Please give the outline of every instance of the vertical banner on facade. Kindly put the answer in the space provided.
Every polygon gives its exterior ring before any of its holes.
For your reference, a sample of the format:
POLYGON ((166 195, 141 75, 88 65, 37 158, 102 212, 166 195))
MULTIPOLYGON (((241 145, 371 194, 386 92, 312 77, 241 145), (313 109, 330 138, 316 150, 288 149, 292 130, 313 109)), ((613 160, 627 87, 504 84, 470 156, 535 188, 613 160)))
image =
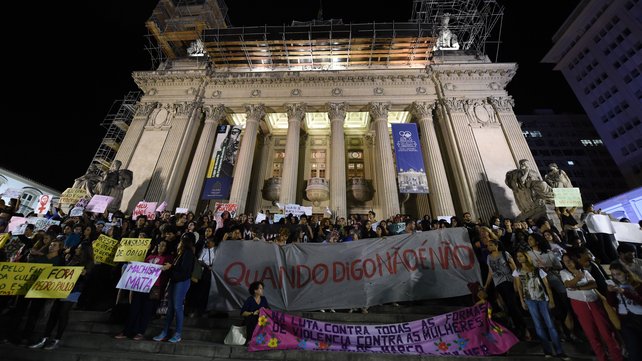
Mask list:
POLYGON ((278 311, 261 309, 257 325, 249 343, 248 351, 289 350, 309 350, 423 355, 482 356, 504 354, 519 341, 509 330, 492 320, 488 304, 484 303, 434 317, 403 323, 375 325, 332 323, 303 318, 278 311))
POLYGON ((242 128, 239 126, 220 125, 217 129, 217 135, 204 186, 201 199, 229 199, 234 168, 240 145, 240 141, 242 128))
POLYGON ((412 123, 393 123, 392 130, 396 159, 398 181, 400 193, 429 193, 427 178, 424 165, 422 151, 420 146, 416 124, 412 123))

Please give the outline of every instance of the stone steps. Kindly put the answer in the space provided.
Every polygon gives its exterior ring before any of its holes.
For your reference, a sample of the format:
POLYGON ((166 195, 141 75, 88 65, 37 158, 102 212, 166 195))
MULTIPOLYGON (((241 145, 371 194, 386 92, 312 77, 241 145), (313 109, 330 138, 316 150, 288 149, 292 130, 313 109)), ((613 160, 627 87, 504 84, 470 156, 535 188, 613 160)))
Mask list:
MULTIPOLYGON (((53 351, 35 350, 13 345, 0 345, 3 360, 12 361, 42 360, 53 361, 104 361, 108 360, 131 361, 165 361, 184 360, 188 361, 223 360, 245 361, 268 360, 342 361, 377 361, 426 360, 427 356, 352 353, 338 352, 287 351, 249 352, 243 346, 229 346, 218 343, 185 340, 177 344, 165 342, 121 340, 116 340, 105 334, 89 334, 69 332, 61 344, 61 348, 53 351)), ((504 361, 508 360, 523 361, 530 361, 541 360, 543 356, 537 342, 528 345, 515 348, 506 356, 467 357, 466 360, 477 361, 504 361)), ((461 357, 435 356, 430 356, 430 360, 441 361, 461 360, 461 357)), ((567 351, 577 361, 592 360, 591 356, 574 354, 567 351)))
MULTIPOLYGON (((147 340, 139 341, 113 339, 114 335, 122 331, 123 324, 109 323, 109 313, 93 311, 73 311, 67 331, 59 349, 53 351, 35 350, 13 345, 0 345, 1 360, 11 361, 33 360, 62 361, 104 361, 109 360, 130 361, 179 361, 232 360, 237 361, 260 360, 350 361, 390 361, 402 359, 407 360, 424 360, 428 357, 354 353, 294 351, 248 352, 245 347, 224 345, 222 342, 230 325, 242 323, 237 311, 227 317, 209 318, 186 318, 183 333, 183 341, 177 344, 150 341, 150 338, 160 333, 164 320, 156 319, 150 325, 147 331, 147 340)), ((434 306, 430 305, 393 307, 393 306, 371 306, 369 314, 337 312, 293 312, 302 317, 332 322, 345 323, 371 324, 404 322, 423 318, 447 312, 460 308, 459 306, 434 306)), ((468 360, 500 361, 511 360, 522 361, 541 360, 543 356, 539 342, 521 342, 512 348, 508 356, 482 357, 467 357, 468 360)), ((592 360, 587 345, 573 345, 565 342, 564 350, 576 360, 592 360)), ((430 356, 431 360, 454 360, 456 357, 442 357, 430 356)))

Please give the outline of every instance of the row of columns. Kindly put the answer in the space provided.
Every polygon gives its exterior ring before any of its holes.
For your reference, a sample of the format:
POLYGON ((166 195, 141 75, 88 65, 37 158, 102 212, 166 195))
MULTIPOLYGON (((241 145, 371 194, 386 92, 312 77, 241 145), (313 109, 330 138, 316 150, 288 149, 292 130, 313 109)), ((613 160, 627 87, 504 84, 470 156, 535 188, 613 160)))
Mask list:
MULTIPOLYGON (((430 103, 413 103, 412 110, 417 120, 422 137, 421 142, 424 157, 427 167, 430 190, 430 207, 433 215, 449 215, 455 212, 432 116, 432 111, 435 105, 430 103)), ((376 102, 368 104, 375 135, 375 150, 379 177, 378 184, 383 219, 400 213, 399 198, 388 125, 389 103, 376 102)), ((344 103, 328 103, 327 107, 331 128, 330 207, 341 217, 347 217, 344 122, 348 105, 344 103)), ((238 203, 238 212, 245 212, 259 123, 265 114, 264 104, 245 105, 247 115, 245 131, 241 144, 234 172, 234 180, 230 195, 230 203, 238 203)), ((223 105, 205 107, 205 125, 191 167, 181 201, 181 206, 194 210, 200 197, 200 188, 197 184, 202 184, 213 147, 218 123, 226 114, 223 105)), ((282 204, 295 203, 298 174, 300 132, 306 109, 305 103, 286 104, 288 126, 280 201, 282 204)))

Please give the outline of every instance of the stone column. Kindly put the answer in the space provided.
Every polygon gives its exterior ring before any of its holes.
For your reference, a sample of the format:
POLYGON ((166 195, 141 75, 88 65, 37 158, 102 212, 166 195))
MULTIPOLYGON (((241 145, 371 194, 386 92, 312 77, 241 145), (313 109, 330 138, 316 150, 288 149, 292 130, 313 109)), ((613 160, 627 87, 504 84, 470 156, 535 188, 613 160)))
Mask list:
POLYGON ((518 121, 513 111, 514 101, 511 96, 505 97, 489 97, 488 100, 498 114, 502 129, 515 161, 516 167, 519 163, 519 160, 524 159, 529 160, 530 164, 535 165, 536 163, 521 129, 518 121))
POLYGON ((335 212, 337 217, 347 217, 346 184, 345 146, 344 129, 344 123, 346 115, 347 103, 327 103, 328 114, 331 124, 331 146, 330 150, 331 154, 330 185, 330 209, 335 212))
POLYGON ((269 134, 263 134, 260 145, 261 150, 261 154, 258 160, 258 164, 254 164, 253 171, 253 176, 252 178, 255 183, 254 191, 254 196, 251 209, 245 210, 248 212, 253 212, 256 214, 261 208, 263 200, 261 191, 263 187, 266 177, 266 173, 269 166, 271 167, 271 163, 268 162, 270 149, 272 146, 271 141, 273 137, 269 134))
POLYGON ((124 138, 118 149, 115 160, 120 160, 122 164, 122 169, 127 169, 137 145, 142 135, 148 120, 148 118, 154 109, 158 106, 158 102, 153 102, 149 103, 140 103, 133 119, 127 130, 124 138))
POLYGON ((440 216, 456 215, 450 189, 447 178, 443 160, 435 129, 432 113, 436 105, 436 103, 414 102, 412 106, 412 111, 417 120, 421 134, 421 144, 430 190, 431 209, 433 217, 440 216))
POLYGON ((282 205, 296 203, 296 197, 299 157, 299 144, 301 128, 301 122, 305 115, 306 106, 302 103, 293 103, 285 105, 288 118, 288 126, 285 156, 282 177, 282 185, 280 197, 280 202, 282 205))
POLYGON ((214 144, 217 133, 217 127, 220 119, 225 118, 225 107, 221 104, 217 105, 208 105, 203 107, 205 118, 204 126, 194 155, 183 191, 180 203, 180 207, 189 209, 195 212, 201 193, 203 184, 212 154, 214 144))
POLYGON ((471 202, 470 206, 475 208, 467 208, 476 217, 480 217, 483 219, 488 219, 497 211, 494 202, 488 183, 484 167, 475 137, 472 130, 466 110, 474 100, 470 99, 446 98, 445 103, 449 112, 451 129, 449 136, 453 137, 456 145, 456 151, 460 154, 462 163, 465 170, 462 173, 466 180, 467 186, 466 193, 462 196, 471 202))
POLYGON ((398 190, 396 180, 396 171, 395 171, 388 127, 388 117, 389 103, 375 102, 369 104, 369 109, 370 115, 373 121, 375 132, 375 147, 376 161, 380 163, 381 175, 381 181, 377 190, 381 203, 383 214, 378 218, 386 219, 399 213, 400 211, 398 190))
POLYGON ((171 127, 164 144, 148 189, 144 197, 146 201, 156 201, 160 202, 167 201, 168 209, 173 209, 179 185, 182 179, 186 158, 192 148, 196 132, 195 129, 196 118, 201 116, 201 112, 196 109, 201 107, 199 102, 180 102, 171 105, 171 113, 168 117, 171 121, 171 127))
POLYGON ((263 104, 255 105, 251 104, 245 106, 247 115, 245 131, 242 139, 237 161, 234 171, 234 177, 230 197, 230 203, 236 203, 238 206, 238 213, 244 213, 249 189, 250 176, 254 155, 259 122, 265 114, 265 109, 263 104))

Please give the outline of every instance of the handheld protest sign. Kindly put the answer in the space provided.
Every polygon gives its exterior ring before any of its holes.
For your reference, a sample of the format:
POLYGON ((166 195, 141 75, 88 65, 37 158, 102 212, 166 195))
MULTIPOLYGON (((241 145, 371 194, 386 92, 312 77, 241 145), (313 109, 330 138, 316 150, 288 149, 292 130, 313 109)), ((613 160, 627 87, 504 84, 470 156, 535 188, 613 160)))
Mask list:
POLYGON ((114 256, 114 262, 140 262, 144 261, 146 255, 150 245, 152 239, 132 238, 123 238, 120 242, 120 244, 114 256))
POLYGON ((8 296, 25 295, 30 288, 40 275, 43 270, 52 267, 47 264, 8 262, 0 262, 0 296, 8 296))
POLYGON ((26 294, 25 298, 67 298, 73 289, 84 267, 78 267, 56 266, 43 270, 38 278, 26 294))

